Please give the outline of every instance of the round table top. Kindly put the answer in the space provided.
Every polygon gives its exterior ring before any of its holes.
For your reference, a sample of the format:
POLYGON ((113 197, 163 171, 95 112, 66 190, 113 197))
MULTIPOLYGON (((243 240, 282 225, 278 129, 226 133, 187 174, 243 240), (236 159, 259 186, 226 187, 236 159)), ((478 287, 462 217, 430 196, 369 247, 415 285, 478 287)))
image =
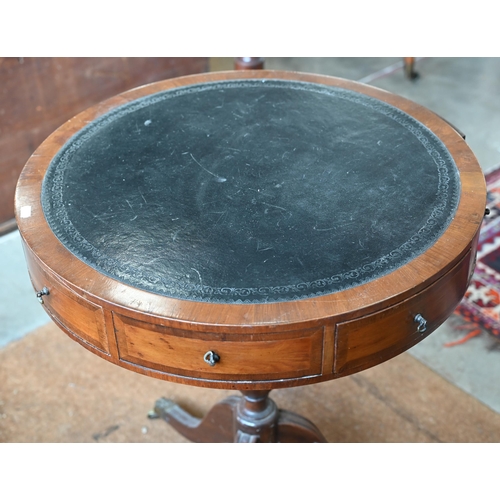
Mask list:
POLYGON ((418 343, 447 319, 464 295, 473 269, 478 236, 485 209, 486 189, 482 171, 462 136, 439 116, 411 101, 364 84, 318 75, 260 70, 193 75, 159 82, 125 92, 92 107, 62 125, 36 150, 21 173, 16 193, 16 214, 32 282, 48 314, 76 341, 108 361, 152 377, 203 386, 260 390, 314 383, 352 374, 390 359, 418 343))
POLYGON ((135 288, 176 299, 229 304, 285 302, 331 294, 377 280, 417 258, 436 243, 454 219, 460 199, 460 177, 458 167, 443 141, 429 128, 398 107, 357 91, 314 82, 265 78, 214 80, 164 90, 132 100, 97 117, 68 139, 47 166, 41 196, 43 213, 52 231, 67 250, 95 271, 135 288))

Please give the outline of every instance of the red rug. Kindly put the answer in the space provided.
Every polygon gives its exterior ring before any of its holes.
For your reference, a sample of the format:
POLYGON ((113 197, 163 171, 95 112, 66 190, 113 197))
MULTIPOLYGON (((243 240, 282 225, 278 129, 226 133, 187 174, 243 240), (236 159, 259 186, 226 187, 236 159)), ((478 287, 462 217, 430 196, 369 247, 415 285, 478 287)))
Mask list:
POLYGON ((491 213, 485 217, 482 225, 479 240, 476 266, 472 280, 463 300, 454 312, 464 318, 465 322, 460 328, 467 331, 467 335, 456 341, 445 345, 449 346, 459 344, 486 331, 500 341, 500 165, 486 175, 486 180, 488 192, 487 199, 487 205, 491 213))

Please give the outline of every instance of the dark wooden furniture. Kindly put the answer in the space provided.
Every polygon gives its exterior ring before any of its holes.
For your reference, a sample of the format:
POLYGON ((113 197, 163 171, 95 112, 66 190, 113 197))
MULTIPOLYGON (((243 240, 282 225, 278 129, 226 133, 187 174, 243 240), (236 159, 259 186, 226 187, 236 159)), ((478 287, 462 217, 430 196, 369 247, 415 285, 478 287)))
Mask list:
MULTIPOLYGON (((235 57, 234 70, 243 70, 264 69, 264 58, 254 57, 235 57)), ((419 77, 419 73, 415 70, 416 58, 414 57, 403 57, 403 65, 405 76, 410 80, 414 80, 419 77)))
POLYGON ((126 90, 151 82, 188 74, 208 72, 208 58, 63 58, 51 57, 39 58, 0 57, 0 166, 0 235, 16 228, 14 216, 14 192, 21 170, 32 153, 51 132, 69 119, 90 106, 126 90))
POLYGON ((56 130, 33 154, 20 177, 16 194, 16 214, 33 285, 44 308, 63 331, 93 353, 120 366, 155 378, 205 387, 235 389, 243 393, 220 403, 200 422, 171 401, 160 398, 150 416, 164 418, 193 441, 324 441, 320 432, 310 421, 277 408, 268 395, 270 390, 327 381, 355 373, 388 360, 418 343, 443 323, 463 297, 473 271, 479 229, 485 211, 486 191, 482 170, 464 140, 449 124, 428 110, 401 97, 359 83, 317 75, 259 70, 189 76, 160 82, 123 93, 85 111, 56 130))
POLYGON ((234 70, 247 70, 264 69, 264 58, 258 57, 235 57, 235 63, 234 70))

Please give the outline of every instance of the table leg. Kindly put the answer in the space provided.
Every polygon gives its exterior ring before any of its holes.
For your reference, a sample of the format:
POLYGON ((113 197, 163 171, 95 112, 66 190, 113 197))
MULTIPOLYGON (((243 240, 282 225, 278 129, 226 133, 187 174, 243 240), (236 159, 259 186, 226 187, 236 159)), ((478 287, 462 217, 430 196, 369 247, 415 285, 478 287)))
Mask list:
POLYGON ((154 410, 149 414, 149 418, 161 418, 172 426, 181 434, 193 442, 215 443, 222 442, 327 442, 319 430, 308 420, 289 411, 279 410, 273 400, 268 397, 269 391, 242 391, 242 397, 232 396, 215 405, 203 419, 195 418, 171 400, 163 398, 159 399, 155 404, 154 410))
POLYGON ((419 75, 415 70, 415 66, 416 58, 414 57, 404 57, 404 69, 406 77, 411 80, 417 79, 419 75))
POLYGON ((264 69, 264 58, 256 57, 236 57, 234 63, 234 70, 245 70, 264 69))

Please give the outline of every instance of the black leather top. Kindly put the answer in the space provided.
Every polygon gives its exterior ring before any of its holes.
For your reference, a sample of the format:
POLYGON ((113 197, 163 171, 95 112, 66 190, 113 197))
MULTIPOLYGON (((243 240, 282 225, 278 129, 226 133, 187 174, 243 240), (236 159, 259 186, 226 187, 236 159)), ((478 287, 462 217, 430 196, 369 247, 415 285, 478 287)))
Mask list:
POLYGON ((167 91, 133 101, 95 120, 68 141, 50 164, 43 183, 42 206, 49 225, 61 242, 76 256, 100 272, 132 286, 166 296, 190 300, 232 303, 286 301, 331 293, 375 279, 403 265, 429 248, 450 224, 458 204, 460 184, 457 168, 442 142, 426 127, 396 108, 362 94, 333 87, 285 80, 237 80, 194 85, 167 91))

